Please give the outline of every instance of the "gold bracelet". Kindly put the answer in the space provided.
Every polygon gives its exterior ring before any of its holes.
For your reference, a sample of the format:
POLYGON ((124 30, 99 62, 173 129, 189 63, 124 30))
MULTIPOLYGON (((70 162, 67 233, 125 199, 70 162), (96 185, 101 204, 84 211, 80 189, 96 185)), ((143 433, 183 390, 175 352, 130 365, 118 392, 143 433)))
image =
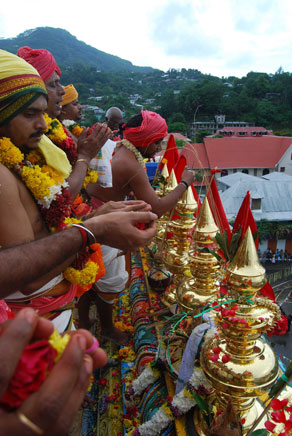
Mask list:
POLYGON ((88 165, 86 166, 89 166, 89 161, 88 163, 87 159, 81 158, 79 159, 77 159, 76 163, 80 162, 84 162, 88 165))

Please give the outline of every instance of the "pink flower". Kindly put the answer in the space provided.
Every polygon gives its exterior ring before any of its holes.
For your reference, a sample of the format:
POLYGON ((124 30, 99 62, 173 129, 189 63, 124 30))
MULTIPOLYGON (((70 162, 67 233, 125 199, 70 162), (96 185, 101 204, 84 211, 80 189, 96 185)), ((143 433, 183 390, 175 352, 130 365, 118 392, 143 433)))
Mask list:
POLYGON ((218 361, 219 357, 219 354, 215 354, 211 355, 211 358, 210 358, 214 363, 218 361))

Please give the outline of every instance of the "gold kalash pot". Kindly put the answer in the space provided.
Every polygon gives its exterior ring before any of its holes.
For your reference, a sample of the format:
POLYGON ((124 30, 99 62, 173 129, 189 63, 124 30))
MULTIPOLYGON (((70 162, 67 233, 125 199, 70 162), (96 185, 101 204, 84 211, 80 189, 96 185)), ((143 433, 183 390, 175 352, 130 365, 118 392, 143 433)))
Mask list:
MULTIPOLYGON (((233 260, 227 268, 228 297, 237 302, 227 303, 217 315, 217 322, 220 328, 218 335, 207 340, 202 349, 200 359, 200 364, 210 382, 215 389, 215 397, 214 404, 221 410, 225 409, 228 402, 232 401, 234 408, 245 421, 243 425, 243 435, 247 432, 263 408, 257 399, 262 394, 276 381, 278 374, 278 365, 276 357, 272 349, 260 336, 274 325, 275 321, 281 317, 279 307, 266 298, 257 297, 257 291, 263 287, 266 281, 264 269, 259 261, 250 228, 249 227, 233 260)), ((197 416, 197 430, 200 435, 205 435, 203 420, 197 416)))
MULTIPOLYGON (((211 252, 217 253, 218 249, 218 245, 215 238, 219 230, 213 218, 210 208, 208 200, 206 196, 199 212, 194 230, 192 234, 193 244, 193 248, 189 253, 188 261, 192 277, 186 277, 177 290, 177 301, 182 310, 186 312, 190 312, 199 313, 204 305, 211 300, 217 298, 220 285, 220 279, 222 274, 220 262, 211 252)), ((200 317, 197 321, 200 322, 200 317)))
POLYGON ((176 290, 184 275, 184 271, 188 269, 189 260, 188 259, 188 254, 191 242, 190 237, 190 233, 194 226, 196 221, 194 214, 196 212, 198 205, 193 195, 192 188, 190 185, 176 205, 175 212, 178 216, 178 218, 172 221, 170 226, 170 230, 173 235, 171 241, 168 240, 162 249, 163 255, 163 261, 167 269, 174 275, 173 284, 170 285, 161 298, 162 303, 168 307, 174 303, 176 303, 176 290))

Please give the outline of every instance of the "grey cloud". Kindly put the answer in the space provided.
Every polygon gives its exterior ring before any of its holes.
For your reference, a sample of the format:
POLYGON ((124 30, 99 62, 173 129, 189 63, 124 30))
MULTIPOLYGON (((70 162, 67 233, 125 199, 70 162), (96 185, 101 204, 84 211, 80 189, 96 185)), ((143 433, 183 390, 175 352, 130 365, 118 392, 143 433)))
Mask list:
POLYGON ((215 55, 219 50, 219 45, 218 41, 211 38, 205 33, 204 27, 201 26, 190 2, 183 4, 171 2, 164 7, 160 9, 153 21, 154 21, 152 32, 152 36, 156 43, 161 46, 167 55, 183 57, 207 57, 211 55, 215 55))

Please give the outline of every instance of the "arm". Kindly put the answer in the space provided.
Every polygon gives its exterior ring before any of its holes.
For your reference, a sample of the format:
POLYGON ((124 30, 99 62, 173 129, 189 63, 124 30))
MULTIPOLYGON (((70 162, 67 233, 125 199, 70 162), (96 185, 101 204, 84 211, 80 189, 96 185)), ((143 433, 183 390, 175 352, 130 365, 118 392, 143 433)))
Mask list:
POLYGON ((91 133, 87 137, 88 129, 84 129, 82 133, 78 139, 77 147, 78 153, 78 157, 71 174, 67 180, 73 201, 79 193, 82 187, 91 159, 94 158, 105 143, 111 134, 111 130, 105 125, 97 124, 91 133))
MULTIPOLYGON (((145 171, 136 161, 130 160, 132 161, 125 162, 125 165, 115 165, 114 170, 121 174, 123 172, 124 178, 127 174, 128 183, 130 188, 134 193, 137 199, 142 200, 151 205, 153 213, 157 214, 158 217, 162 216, 165 212, 174 208, 179 199, 181 198, 186 189, 185 184, 180 184, 168 195, 160 199, 157 196, 154 190, 150 184, 145 171), (124 169, 126 164, 126 170, 124 169)), ((189 186, 194 180, 194 174, 190 171, 185 170, 183 174, 182 178, 189 186)))
POLYGON ((82 238, 80 232, 77 228, 72 228, 57 234, 51 235, 41 239, 20 245, 0 250, 0 298, 8 297, 12 293, 18 290, 22 290, 25 286, 42 277, 46 277, 49 271, 54 271, 52 277, 56 275, 55 268, 67 261, 70 265, 71 256, 78 252, 82 245, 82 238), (11 274, 11 265, 17 265, 17 273, 11 274))
MULTIPOLYGON (((23 287, 54 270, 52 277, 55 275, 56 267, 64 262, 71 263, 73 255, 79 251, 82 245, 82 238, 79 230, 74 227, 56 234, 45 237, 39 240, 9 248, 0 250, 0 298, 4 298, 19 289, 23 292, 23 287), (17 274, 11 274, 11 265, 17 265, 17 274)), ((157 217, 152 212, 116 212, 103 216, 95 217, 83 222, 95 235, 97 242, 101 243, 125 250, 133 249, 146 244, 150 241, 155 234, 155 225, 154 221, 157 217), (137 229, 134 224, 138 222, 144 222, 149 223, 149 228, 143 231, 137 229)))

